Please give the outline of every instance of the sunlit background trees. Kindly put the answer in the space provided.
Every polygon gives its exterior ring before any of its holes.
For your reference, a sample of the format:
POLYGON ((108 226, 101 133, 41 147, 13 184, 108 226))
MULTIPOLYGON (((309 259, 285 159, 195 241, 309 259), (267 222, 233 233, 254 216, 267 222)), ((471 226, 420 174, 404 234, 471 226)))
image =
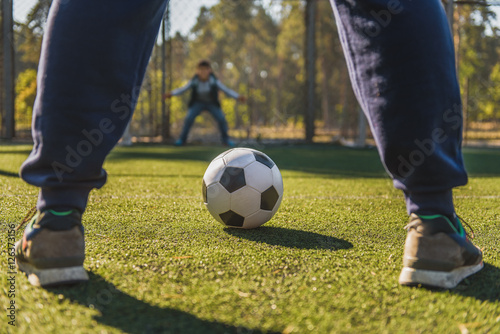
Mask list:
MULTIPOLYGON (((193 0, 171 0, 166 32, 166 46, 162 54, 161 37, 151 59, 132 124, 132 133, 140 140, 160 140, 165 119, 162 115, 162 80, 166 80, 167 88, 175 88, 187 82, 193 75, 196 62, 201 59, 211 59, 217 75, 224 83, 249 98, 247 104, 240 104, 223 96, 222 103, 234 136, 241 139, 282 138, 299 139, 304 137, 305 79, 305 1, 295 0, 272 1, 226 0, 215 1, 193 0), (172 24, 174 18, 195 22, 191 26, 172 24), (161 74, 164 65, 166 70, 166 77, 161 74)), ((468 139, 500 139, 499 127, 500 111, 500 44, 498 23, 494 9, 499 7, 458 3, 455 7, 453 30, 457 54, 458 70, 463 97, 467 134, 468 139)), ((354 138, 358 136, 360 112, 351 88, 330 5, 328 0, 317 0, 317 8, 315 21, 316 35, 315 111, 316 141, 330 141, 334 138, 354 138)), ((50 0, 14 0, 18 7, 24 1, 32 6, 23 20, 17 20, 14 25, 15 49, 15 116, 17 137, 28 137, 33 103, 36 92, 36 69, 50 0)), ((187 96, 173 98, 167 105, 168 125, 172 136, 178 135, 186 110, 187 96)), ((202 140, 216 136, 216 129, 211 119, 206 116, 198 120, 193 136, 202 140)))

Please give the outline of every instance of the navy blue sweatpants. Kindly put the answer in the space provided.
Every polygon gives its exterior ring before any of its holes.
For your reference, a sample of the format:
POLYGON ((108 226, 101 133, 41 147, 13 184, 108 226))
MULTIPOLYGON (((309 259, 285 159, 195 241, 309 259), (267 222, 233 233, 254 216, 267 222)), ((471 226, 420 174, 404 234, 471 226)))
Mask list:
MULTIPOLYGON (((453 214, 452 188, 467 183, 467 177, 463 164, 461 150, 462 116, 460 98, 455 69, 453 42, 440 0, 331 0, 355 92, 369 120, 382 160, 396 187, 404 192, 409 212, 453 214)), ((104 159, 120 138, 132 114, 167 0, 85 0, 55 0, 52 5, 43 42, 38 75, 38 93, 35 104, 33 126, 34 149, 20 170, 22 179, 41 188, 37 209, 72 207, 84 212, 90 189, 102 187, 106 180, 106 174, 102 167, 104 159)))

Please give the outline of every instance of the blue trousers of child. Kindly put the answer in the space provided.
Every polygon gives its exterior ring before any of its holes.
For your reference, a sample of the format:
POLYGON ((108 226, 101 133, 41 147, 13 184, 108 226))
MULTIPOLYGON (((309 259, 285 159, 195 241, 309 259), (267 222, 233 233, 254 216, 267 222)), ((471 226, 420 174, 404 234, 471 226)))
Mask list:
POLYGON ((229 138, 228 135, 228 125, 225 117, 223 112, 219 106, 213 103, 195 102, 188 108, 187 115, 184 121, 183 129, 179 138, 183 143, 187 141, 188 135, 191 128, 194 123, 195 119, 204 111, 208 111, 213 117, 216 121, 218 125, 221 136, 222 143, 227 143, 229 138))
MULTIPOLYGON (((119 140, 132 114, 165 8, 168 0, 55 0, 51 8, 44 37, 38 75, 38 92, 34 107, 33 132, 34 148, 21 168, 21 177, 27 182, 40 188, 37 209, 58 208, 75 208, 84 212, 90 190, 104 186, 106 174, 102 167, 105 157, 119 140)), ((453 44, 449 27, 440 0, 331 0, 355 93, 368 118, 383 163, 397 188, 404 192, 408 211, 423 214, 436 213, 453 214, 452 188, 467 183, 461 150, 462 117, 461 103, 456 75, 453 44)))

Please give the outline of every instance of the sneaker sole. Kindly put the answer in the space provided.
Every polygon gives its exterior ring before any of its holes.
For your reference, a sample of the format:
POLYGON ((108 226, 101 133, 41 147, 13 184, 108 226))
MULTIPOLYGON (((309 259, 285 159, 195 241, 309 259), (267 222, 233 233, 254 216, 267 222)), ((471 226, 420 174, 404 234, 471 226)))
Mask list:
POLYGON ((21 272, 25 273, 30 283, 34 286, 46 287, 62 285, 68 285, 88 281, 89 279, 88 275, 83 266, 68 267, 64 268, 42 269, 38 269, 30 264, 25 262, 21 262, 16 259, 16 265, 21 272))
POLYGON ((481 270, 484 266, 483 262, 476 265, 460 267, 449 272, 416 269, 408 267, 403 268, 399 278, 399 284, 403 285, 412 286, 420 285, 448 289, 454 288, 465 278, 481 270))

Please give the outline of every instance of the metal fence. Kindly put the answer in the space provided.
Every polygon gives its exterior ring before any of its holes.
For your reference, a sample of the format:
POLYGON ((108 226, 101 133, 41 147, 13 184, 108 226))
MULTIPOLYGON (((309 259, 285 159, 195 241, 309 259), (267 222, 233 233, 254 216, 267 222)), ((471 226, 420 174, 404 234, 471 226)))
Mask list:
MULTIPOLYGON (((231 135, 239 140, 309 140, 329 142, 350 139, 362 144, 369 133, 351 88, 332 13, 328 0, 171 0, 145 78, 130 129, 135 141, 161 141, 173 139, 179 134, 186 112, 188 95, 164 101, 162 94, 187 82, 194 75, 195 64, 201 59, 210 59, 217 75, 227 86, 248 97, 247 103, 237 103, 229 98, 222 97, 222 105, 229 123, 231 135)), ((45 20, 51 0, 1 0, 2 6, 0 69, 2 75, 0 134, 2 138, 29 138, 31 113, 36 90, 36 69, 45 20)), ((468 77, 461 81, 464 96, 469 140, 500 140, 498 121, 500 114, 482 102, 486 99, 495 102, 496 92, 490 71, 485 70, 481 73, 463 70, 468 77), (485 89, 490 95, 482 94, 485 89), (491 111, 489 115, 482 109, 491 111)), ((458 63, 466 69, 472 63, 463 49, 475 31, 473 21, 486 14, 483 9, 491 9, 495 2, 456 1, 444 4, 454 31, 458 63)), ((191 142, 218 142, 217 127, 209 115, 202 115, 196 122, 191 133, 191 142)), ((492 24, 487 33, 494 37, 498 33, 492 24)))
MULTIPOLYGON (((216 74, 223 83, 248 98, 247 103, 238 103, 222 95, 222 106, 229 124, 231 136, 239 140, 302 140, 306 137, 307 110, 311 110, 310 123, 314 125, 314 140, 319 141, 330 141, 334 138, 357 138, 360 127, 359 123, 360 115, 358 106, 351 88, 329 1, 318 1, 316 5, 323 10, 317 10, 315 15, 317 44, 328 38, 328 43, 312 62, 315 73, 308 73, 306 65, 307 52, 311 47, 306 38, 306 1, 258 1, 171 0, 165 19, 165 30, 161 29, 159 44, 153 54, 131 128, 138 140, 159 140, 167 136, 175 137, 179 134, 186 111, 188 95, 167 101, 166 110, 162 111, 160 89, 162 77, 159 71, 164 60, 166 71, 166 90, 181 86, 193 76, 196 63, 201 59, 210 59, 216 74), (308 99, 306 84, 308 75, 316 85, 308 99), (165 51, 161 40, 165 32, 165 51), (160 118, 169 124, 159 123, 160 118), (329 77, 321 73, 330 73, 329 77)), ((218 142, 217 127, 209 114, 202 114, 191 131, 191 142, 218 142)))

